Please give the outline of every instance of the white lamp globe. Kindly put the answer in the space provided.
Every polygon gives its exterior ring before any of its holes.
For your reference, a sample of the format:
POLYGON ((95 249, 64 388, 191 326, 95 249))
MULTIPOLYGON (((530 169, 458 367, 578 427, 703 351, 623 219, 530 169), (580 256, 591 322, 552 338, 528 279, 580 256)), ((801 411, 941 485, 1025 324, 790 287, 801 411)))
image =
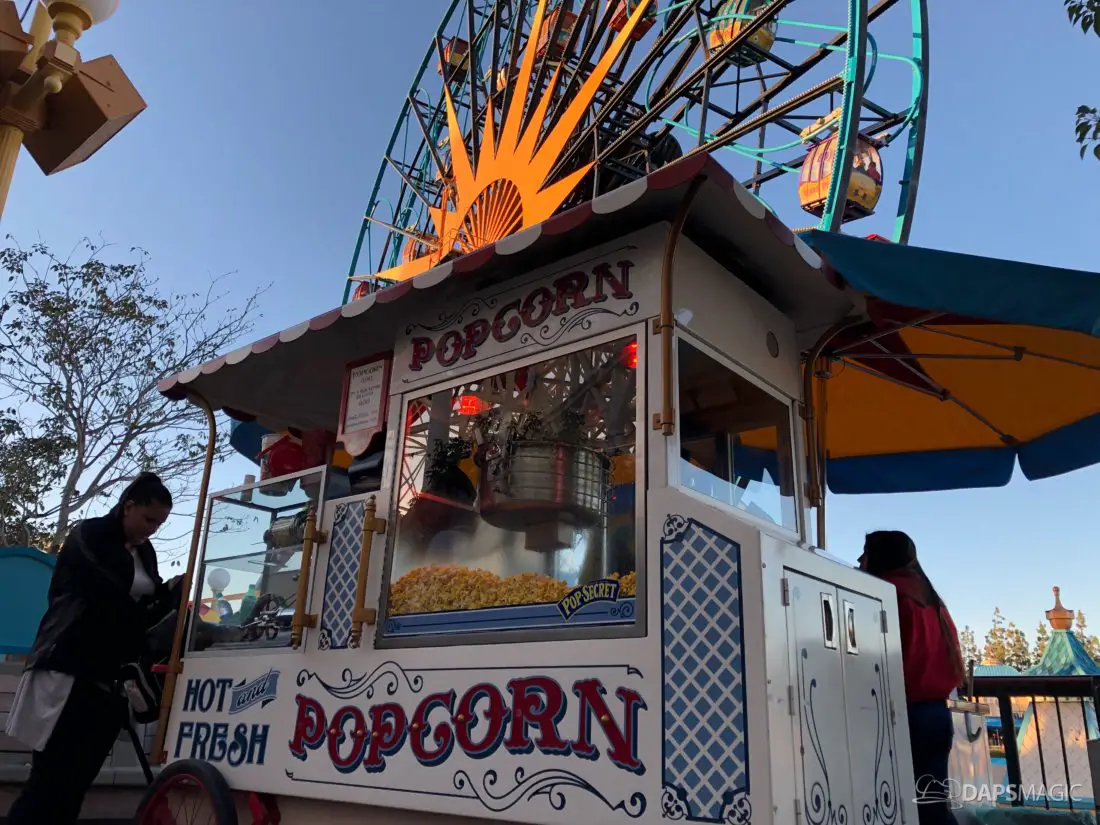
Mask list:
POLYGON ((210 572, 208 578, 208 583, 212 591, 217 592, 223 592, 230 582, 231 577, 228 571, 218 567, 210 572))
POLYGON ((111 17, 117 10, 121 0, 77 0, 77 5, 83 6, 91 18, 93 25, 101 23, 111 17))

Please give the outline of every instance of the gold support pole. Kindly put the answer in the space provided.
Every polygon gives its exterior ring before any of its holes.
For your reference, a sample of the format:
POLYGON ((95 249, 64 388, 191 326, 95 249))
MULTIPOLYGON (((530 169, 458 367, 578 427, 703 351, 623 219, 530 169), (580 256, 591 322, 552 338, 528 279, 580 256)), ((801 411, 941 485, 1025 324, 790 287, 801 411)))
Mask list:
POLYGON ((827 427, 828 415, 827 377, 818 378, 818 385, 820 392, 818 399, 817 432, 820 460, 818 464, 820 500, 817 509, 817 545, 822 548, 827 547, 826 517, 826 495, 827 485, 828 451, 827 427))
POLYGON ((661 335, 662 411, 654 416, 653 429, 660 429, 665 437, 672 436, 675 428, 675 411, 673 401, 674 388, 672 371, 674 322, 673 311, 672 278, 677 245, 684 228, 691 205, 706 178, 701 175, 692 180, 686 193, 678 206, 664 253, 661 275, 661 306, 659 319, 654 332, 661 335))
POLYGON ((52 14, 42 2, 37 4, 29 33, 32 38, 32 46, 21 62, 16 75, 26 77, 4 104, 11 109, 5 119, 13 118, 0 126, 0 217, 2 217, 24 139, 24 129, 39 128, 32 113, 46 95, 58 93, 78 65, 80 58, 73 44, 92 23, 92 18, 78 0, 55 0, 52 14), (47 44, 51 30, 55 31, 55 41, 47 52, 49 59, 41 67, 37 65, 47 44))
POLYGON ((205 515, 206 503, 216 447, 216 420, 210 404, 200 396, 193 394, 188 399, 204 412, 208 426, 208 441, 197 501, 193 532, 178 610, 172 648, 165 680, 152 755, 153 764, 165 764, 168 755, 164 749, 170 714, 179 675, 182 671, 181 661, 184 629, 187 623, 187 609, 192 590, 193 580, 205 515))
POLYGON ((809 462, 808 499, 817 512, 817 530, 816 543, 818 547, 825 549, 825 463, 827 446, 824 441, 826 408, 825 401, 825 377, 820 378, 821 400, 820 417, 817 413, 817 403, 815 399, 815 378, 819 372, 824 373, 829 363, 821 357, 829 343, 842 332, 862 322, 861 318, 849 316, 829 328, 821 337, 810 351, 803 363, 803 413, 807 455, 809 462))
POLYGON ((0 217, 2 217, 23 141, 23 132, 17 127, 13 125, 0 125, 0 217))
POLYGON ((308 599, 312 558, 315 543, 326 541, 325 535, 316 528, 316 508, 311 504, 308 511, 303 534, 301 567, 298 576, 296 600, 291 629, 291 648, 297 650, 301 645, 304 629, 316 627, 318 619, 317 613, 306 613, 306 603, 308 599))
POLYGON ((373 626, 377 619, 377 608, 365 607, 367 581, 369 573, 372 544, 374 534, 384 535, 387 529, 387 521, 376 517, 377 510, 376 495, 371 495, 364 505, 364 518, 360 556, 360 564, 357 578, 356 593, 352 616, 352 628, 349 640, 349 647, 358 647, 361 643, 363 625, 373 626))

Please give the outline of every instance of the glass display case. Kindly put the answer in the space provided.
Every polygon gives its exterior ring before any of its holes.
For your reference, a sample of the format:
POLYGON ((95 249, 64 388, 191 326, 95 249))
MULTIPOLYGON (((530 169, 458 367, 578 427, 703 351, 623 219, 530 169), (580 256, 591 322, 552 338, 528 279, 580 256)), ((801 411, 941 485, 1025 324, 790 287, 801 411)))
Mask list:
POLYGON ((328 479, 327 469, 322 467, 213 495, 208 507, 203 553, 197 570, 188 649, 192 651, 290 647, 291 627, 298 590, 307 515, 312 506, 320 523, 321 504, 328 479))
POLYGON ((636 443, 638 426, 639 355, 636 337, 614 339, 407 399, 395 492, 397 528, 389 560, 389 581, 383 637, 635 624, 635 597, 639 593, 636 443))
POLYGON ((680 486, 792 532, 799 531, 793 456, 791 403, 708 354, 682 337, 677 340, 678 414, 680 442, 680 486))

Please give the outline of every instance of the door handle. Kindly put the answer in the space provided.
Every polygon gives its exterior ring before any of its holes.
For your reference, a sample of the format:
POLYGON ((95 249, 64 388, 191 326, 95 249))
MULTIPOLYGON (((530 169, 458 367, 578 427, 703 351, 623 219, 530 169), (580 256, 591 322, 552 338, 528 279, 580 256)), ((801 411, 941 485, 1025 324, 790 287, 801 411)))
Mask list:
POLYGON ((296 601, 291 630, 291 649, 298 649, 301 645, 304 628, 316 628, 318 619, 317 613, 306 613, 306 603, 308 599, 312 558, 315 543, 323 543, 328 537, 316 528, 316 511, 314 506, 310 504, 304 527, 302 545, 302 557, 297 586, 296 601))
POLYGON ((352 611, 352 627, 349 639, 349 647, 357 647, 361 644, 363 625, 373 626, 377 618, 377 608, 365 606, 366 592, 373 538, 375 534, 385 535, 387 528, 387 521, 376 517, 376 497, 372 494, 364 504, 364 516, 360 554, 360 562, 357 577, 355 601, 352 611))
POLYGON ((826 648, 833 649, 837 649, 837 640, 836 636, 837 622, 834 597, 830 594, 826 593, 821 593, 822 624, 824 644, 826 648))

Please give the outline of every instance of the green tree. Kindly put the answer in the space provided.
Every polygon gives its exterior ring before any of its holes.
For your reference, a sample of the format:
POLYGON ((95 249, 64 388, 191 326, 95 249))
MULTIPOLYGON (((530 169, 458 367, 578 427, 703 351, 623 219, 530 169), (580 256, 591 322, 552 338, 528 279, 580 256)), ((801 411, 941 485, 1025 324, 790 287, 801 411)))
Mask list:
MULTIPOLYGON (((218 356, 251 330, 259 295, 255 293, 238 307, 223 308, 216 280, 203 290, 188 294, 161 292, 143 251, 132 247, 123 260, 106 260, 107 247, 85 242, 80 260, 59 258, 41 243, 24 250, 14 244, 0 251, 0 273, 7 276, 8 292, 0 297, 0 391, 17 400, 27 419, 61 452, 50 457, 55 467, 65 468, 61 477, 46 477, 52 489, 35 508, 24 509, 23 518, 36 525, 49 525, 54 545, 61 542, 75 518, 143 470, 155 471, 180 494, 196 477, 204 459, 207 430, 203 413, 192 405, 168 401, 156 390, 159 380, 218 356)), ((218 444, 219 457, 228 453, 228 442, 224 434, 218 444)))
POLYGON ((1033 663, 1038 663, 1042 658, 1045 653, 1049 640, 1049 631, 1045 622, 1040 622, 1036 630, 1035 639, 1032 656, 1033 663))
POLYGON ((975 635, 973 629, 968 625, 963 628, 959 635, 959 642, 964 664, 969 667, 970 662, 980 663, 980 659, 977 647, 975 635))
POLYGON ((60 461, 71 447, 71 443, 53 421, 45 420, 35 427, 22 419, 14 408, 0 412, 0 546, 18 545, 47 548, 52 535, 35 518, 49 492, 64 476, 64 466, 60 461))
POLYGON ((1082 611, 1077 610, 1074 623, 1074 634, 1091 658, 1095 661, 1100 659, 1100 639, 1093 635, 1089 635, 1087 631, 1087 621, 1085 615, 1082 611))
POLYGON ((1008 645, 1007 632, 1004 624, 1004 620, 999 608, 995 608, 992 619, 991 628, 985 638, 982 655, 984 664, 1005 664, 1008 657, 1008 645))
POLYGON ((1005 664, 1022 671, 1030 667, 1032 663, 1030 646, 1027 640, 1025 633, 1010 622, 1005 629, 1005 664))
MULTIPOLYGON (((1097 159, 1100 159, 1100 108, 1083 105, 1077 108, 1075 130, 1076 140, 1080 147, 1081 158, 1090 148, 1097 159)), ((1100 0, 1063 0, 1070 22, 1081 29, 1086 35, 1090 33, 1100 36, 1100 0)))

